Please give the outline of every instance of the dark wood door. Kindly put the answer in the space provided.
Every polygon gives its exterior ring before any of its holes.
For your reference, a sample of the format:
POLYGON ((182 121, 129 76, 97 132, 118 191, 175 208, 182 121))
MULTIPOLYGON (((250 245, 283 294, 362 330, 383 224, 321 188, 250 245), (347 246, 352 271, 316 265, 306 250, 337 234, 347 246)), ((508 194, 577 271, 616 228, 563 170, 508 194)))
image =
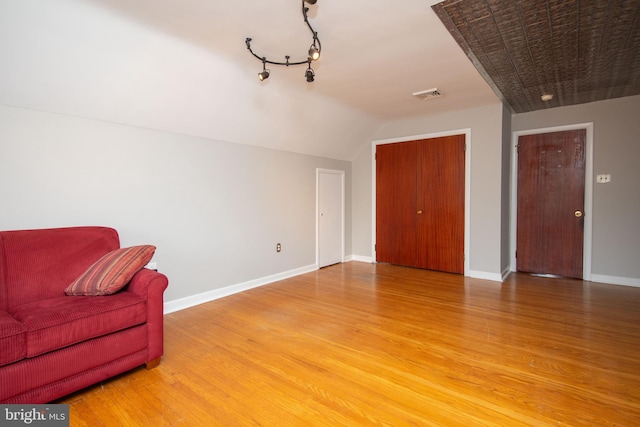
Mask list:
POLYGON ((416 166, 417 146, 416 142, 378 145, 376 153, 376 257, 378 262, 385 262, 399 265, 414 266, 416 262, 416 209, 417 171, 416 166))
POLYGON ((542 274, 548 274, 574 278, 582 278, 583 272, 584 208, 585 158, 586 130, 576 130, 520 136, 518 142, 517 215, 517 237, 516 265, 518 271, 542 274))
POLYGON ((462 134, 425 140, 418 143, 418 157, 417 225, 416 229, 418 242, 416 266, 420 268, 464 274, 464 172, 465 140, 462 134))
POLYGON ((464 135, 446 137, 377 146, 376 166, 376 261, 463 274, 464 266, 464 135))

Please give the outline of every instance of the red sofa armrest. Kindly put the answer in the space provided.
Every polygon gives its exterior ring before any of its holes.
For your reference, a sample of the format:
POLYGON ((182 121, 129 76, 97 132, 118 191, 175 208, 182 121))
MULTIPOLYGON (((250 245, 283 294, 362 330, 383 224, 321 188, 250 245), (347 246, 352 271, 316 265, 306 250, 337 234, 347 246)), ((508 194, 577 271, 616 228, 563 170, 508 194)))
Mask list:
POLYGON ((126 290, 141 296, 147 300, 147 317, 148 339, 148 346, 147 363, 161 357, 163 353, 163 294, 168 285, 168 278, 164 275, 155 271, 144 268, 136 273, 128 285, 126 290))

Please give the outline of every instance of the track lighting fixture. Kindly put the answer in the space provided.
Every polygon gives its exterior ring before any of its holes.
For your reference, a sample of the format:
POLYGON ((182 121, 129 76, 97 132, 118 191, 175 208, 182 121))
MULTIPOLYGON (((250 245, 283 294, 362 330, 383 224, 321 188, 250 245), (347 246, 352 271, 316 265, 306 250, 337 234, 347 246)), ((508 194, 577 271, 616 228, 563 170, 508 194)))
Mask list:
POLYGON ((319 59, 320 55, 320 52, 316 46, 315 42, 314 40, 314 44, 310 47, 308 54, 309 52, 309 58, 314 61, 319 59))
POLYGON ((321 44, 318 35, 309 22, 307 13, 309 8, 305 6, 305 3, 312 5, 316 4, 317 0, 302 0, 302 12, 304 21, 310 30, 313 38, 312 43, 309 49, 307 58, 304 60, 291 62, 289 55, 285 56, 285 62, 273 61, 266 58, 266 57, 257 55, 253 50, 251 46, 252 38, 246 38, 245 42, 247 48, 252 55, 263 63, 263 68, 262 72, 258 73, 258 77, 261 81, 265 80, 269 77, 270 71, 266 69, 266 63, 286 66, 307 64, 308 66, 305 75, 307 82, 314 82, 315 73, 311 66, 311 61, 316 61, 320 58, 321 48, 321 44))
POLYGON ((311 60, 309 60, 308 63, 308 67, 305 73, 305 75, 307 82, 312 82, 314 81, 315 73, 313 69, 311 67, 311 60))
POLYGON ((266 59, 263 58, 263 68, 262 72, 258 73, 258 77, 260 81, 262 81, 266 80, 269 76, 270 72, 266 68, 266 59))

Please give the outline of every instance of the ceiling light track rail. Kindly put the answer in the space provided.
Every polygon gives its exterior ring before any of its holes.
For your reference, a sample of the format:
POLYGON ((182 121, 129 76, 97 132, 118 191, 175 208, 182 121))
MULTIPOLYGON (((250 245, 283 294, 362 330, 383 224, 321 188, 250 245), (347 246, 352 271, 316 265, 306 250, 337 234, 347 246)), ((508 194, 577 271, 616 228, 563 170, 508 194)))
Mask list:
POLYGON ((252 38, 249 37, 245 39, 246 46, 249 51, 254 57, 262 62, 263 66, 263 70, 258 74, 258 78, 262 81, 268 78, 271 70, 266 69, 266 64, 269 64, 285 66, 291 66, 307 64, 308 67, 305 73, 305 76, 308 82, 314 82, 315 73, 310 64, 320 58, 321 48, 321 43, 317 33, 309 22, 308 15, 309 8, 304 4, 307 3, 313 5, 318 1, 316 0, 302 0, 302 13, 304 21, 313 35, 312 43, 309 49, 307 59, 300 61, 291 61, 289 55, 285 55, 285 62, 270 60, 265 56, 261 56, 255 53, 252 48, 251 45, 252 38))

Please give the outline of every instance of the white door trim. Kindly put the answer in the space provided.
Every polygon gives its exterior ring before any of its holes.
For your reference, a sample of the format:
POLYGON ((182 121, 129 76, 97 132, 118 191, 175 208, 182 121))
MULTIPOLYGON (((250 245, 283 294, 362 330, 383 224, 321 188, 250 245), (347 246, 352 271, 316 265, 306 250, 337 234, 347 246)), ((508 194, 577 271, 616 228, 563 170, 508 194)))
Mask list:
POLYGON ((513 132, 511 148, 512 153, 511 166, 511 193, 510 248, 510 271, 516 272, 516 258, 515 254, 517 242, 517 178, 518 168, 517 145, 519 136, 582 129, 586 130, 585 188, 583 259, 583 280, 587 281, 591 280, 592 263, 593 211, 593 122, 519 131, 513 132))
POLYGON ((371 249, 372 257, 372 262, 376 263, 376 206, 377 202, 376 197, 376 148, 378 145, 426 139, 463 134, 465 137, 465 190, 464 235, 464 276, 470 276, 470 224, 471 188, 470 184, 471 168, 471 151, 472 147, 471 128, 470 128, 404 137, 372 141, 372 231, 372 245, 371 249))
POLYGON ((341 170, 337 170, 318 168, 316 170, 316 267, 319 268, 320 262, 320 247, 319 249, 320 241, 320 223, 319 219, 320 215, 320 202, 319 198, 320 194, 320 174, 331 174, 340 175, 341 179, 341 193, 340 197, 341 203, 341 234, 340 238, 341 244, 341 257, 340 262, 344 262, 345 258, 345 171, 341 170))

